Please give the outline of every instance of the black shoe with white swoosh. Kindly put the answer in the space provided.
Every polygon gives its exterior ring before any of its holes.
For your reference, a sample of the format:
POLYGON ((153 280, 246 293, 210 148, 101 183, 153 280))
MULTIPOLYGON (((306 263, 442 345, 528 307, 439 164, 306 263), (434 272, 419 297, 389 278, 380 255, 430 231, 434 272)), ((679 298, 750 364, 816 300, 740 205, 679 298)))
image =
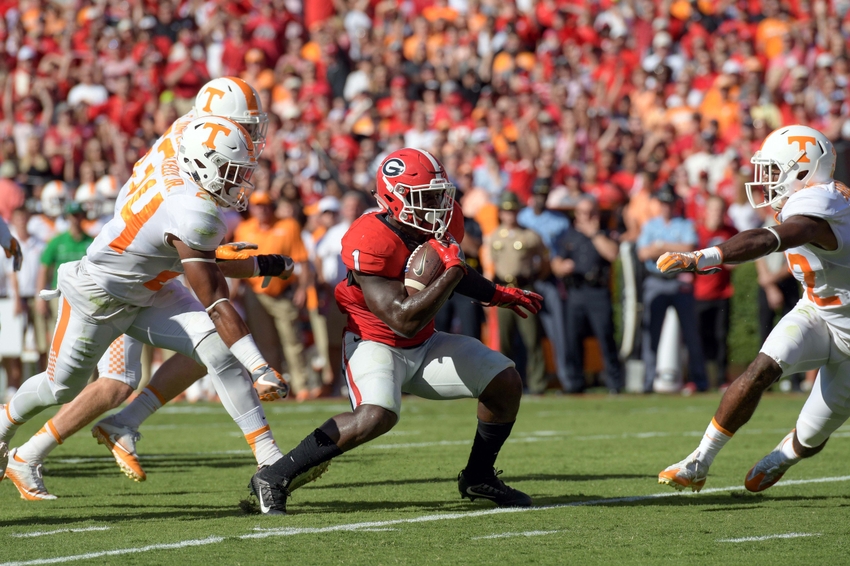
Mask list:
POLYGON ((501 507, 532 507, 532 498, 525 493, 507 486, 498 476, 503 472, 494 470, 492 476, 488 477, 477 483, 471 483, 467 478, 463 469, 458 476, 458 488, 462 498, 467 498, 473 501, 478 498, 486 499, 494 502, 501 507))
POLYGON ((260 510, 263 514, 274 515, 286 515, 286 501, 289 494, 287 490, 284 486, 276 484, 271 477, 265 477, 266 468, 262 468, 252 477, 249 487, 252 493, 259 501, 260 510))

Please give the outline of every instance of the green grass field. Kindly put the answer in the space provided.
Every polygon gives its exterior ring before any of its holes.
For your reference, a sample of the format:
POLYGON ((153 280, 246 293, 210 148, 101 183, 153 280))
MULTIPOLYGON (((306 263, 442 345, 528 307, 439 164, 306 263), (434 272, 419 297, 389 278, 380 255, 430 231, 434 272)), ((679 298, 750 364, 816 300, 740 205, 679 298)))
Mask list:
MULTIPOLYGON (((791 429, 805 397, 797 395, 768 395, 751 423, 737 435, 715 462, 703 494, 679 495, 655 482, 658 471, 693 450, 720 398, 715 394, 702 396, 541 397, 524 399, 517 425, 498 462, 508 483, 534 496, 537 507, 522 511, 498 510, 489 503, 460 500, 455 477, 467 459, 475 422, 473 401, 432 402, 406 397, 400 423, 392 433, 336 460, 324 477, 294 493, 287 517, 246 516, 238 506, 254 468, 249 450, 223 409, 216 405, 178 405, 166 407, 145 425, 139 449, 149 480, 138 485, 122 476, 103 447, 83 433, 56 449, 46 463, 45 483, 59 500, 33 503, 22 501, 10 481, 0 482, 0 564, 13 564, 371 564, 610 564, 614 563, 771 564, 848 564, 847 526, 850 515, 847 467, 850 429, 839 430, 822 454, 791 469, 782 483, 757 496, 741 488, 746 471, 791 429), (775 537, 739 542, 747 537, 775 537)), ((324 419, 348 407, 340 401, 268 405, 269 420, 281 446, 287 450, 324 419)), ((12 443, 18 446, 42 423, 27 424, 12 443)))

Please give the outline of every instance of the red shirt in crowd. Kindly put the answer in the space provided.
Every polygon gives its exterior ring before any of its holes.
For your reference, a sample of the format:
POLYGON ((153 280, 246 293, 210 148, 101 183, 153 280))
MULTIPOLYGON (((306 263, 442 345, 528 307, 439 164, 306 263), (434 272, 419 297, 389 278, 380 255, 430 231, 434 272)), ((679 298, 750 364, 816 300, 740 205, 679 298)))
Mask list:
MULTIPOLYGON (((728 268, 724 268, 713 274, 696 276, 694 284, 694 299, 705 301, 731 298, 733 291, 731 281, 731 272, 728 268)), ((700 248, 712 247, 726 241, 737 233, 736 229, 727 225, 722 225, 717 230, 709 231, 705 226, 701 225, 696 228, 700 248)))

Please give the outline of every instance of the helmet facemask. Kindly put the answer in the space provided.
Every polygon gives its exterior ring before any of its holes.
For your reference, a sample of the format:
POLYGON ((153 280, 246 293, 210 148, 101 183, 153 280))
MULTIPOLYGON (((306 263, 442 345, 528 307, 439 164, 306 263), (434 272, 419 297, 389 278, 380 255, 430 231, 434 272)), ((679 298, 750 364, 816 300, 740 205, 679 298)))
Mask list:
POLYGON ((445 178, 437 178, 431 180, 430 184, 410 186, 400 183, 388 188, 404 204, 396 216, 397 221, 434 236, 438 239, 442 239, 445 235, 453 214, 455 189, 454 185, 445 178))
POLYGON ((750 161, 754 166, 754 180, 745 184, 748 198, 753 208, 761 208, 769 206, 778 212, 793 192, 804 186, 814 171, 810 168, 804 169, 800 167, 800 159, 806 155, 804 151, 800 151, 796 158, 784 164, 776 159, 763 155, 763 151, 757 151, 750 161), (755 195, 756 191, 763 195, 763 201, 759 203, 755 195))
POLYGON ((265 148, 267 131, 268 131, 269 121, 266 113, 260 113, 256 116, 232 118, 232 120, 240 124, 247 132, 252 140, 256 156, 259 157, 265 148))
POLYGON ((215 198, 221 205, 234 208, 239 211, 247 210, 248 200, 255 187, 250 180, 257 166, 256 162, 241 162, 231 161, 216 151, 210 150, 205 153, 205 157, 214 165, 214 169, 199 160, 190 161, 191 169, 191 175, 193 179, 215 198))

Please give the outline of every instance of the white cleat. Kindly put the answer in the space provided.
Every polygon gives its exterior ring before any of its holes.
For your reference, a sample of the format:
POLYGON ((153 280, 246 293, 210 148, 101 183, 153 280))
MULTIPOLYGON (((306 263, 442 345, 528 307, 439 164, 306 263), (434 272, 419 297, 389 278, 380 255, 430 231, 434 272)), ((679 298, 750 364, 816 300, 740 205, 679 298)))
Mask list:
POLYGON ((22 499, 31 501, 50 500, 58 499, 49 493, 44 485, 42 471, 42 464, 39 462, 28 462, 17 456, 17 449, 15 448, 8 452, 8 462, 6 470, 6 477, 13 483, 20 493, 22 499))
POLYGON ((791 430, 769 454, 764 457, 751 469, 747 475, 745 483, 746 489, 752 492, 760 492, 765 490, 772 486, 780 480, 784 474, 790 467, 799 462, 803 458, 788 458, 782 451, 783 446, 788 442, 792 442, 796 430, 791 430))
POLYGON ((664 469, 658 476, 658 483, 667 485, 679 491, 689 488, 694 492, 699 492, 705 484, 707 476, 708 467, 700 463, 698 458, 699 454, 696 450, 685 459, 664 469))
POLYGON ((8 461, 8 444, 5 442, 0 442, 0 482, 4 477, 5 471, 7 467, 8 461))
POLYGON ((126 476, 135 481, 141 482, 146 480, 146 475, 138 459, 135 449, 135 444, 141 437, 140 433, 136 430, 121 424, 113 417, 108 417, 96 423, 92 430, 92 436, 97 439, 98 443, 106 446, 112 454, 117 464, 126 476))

